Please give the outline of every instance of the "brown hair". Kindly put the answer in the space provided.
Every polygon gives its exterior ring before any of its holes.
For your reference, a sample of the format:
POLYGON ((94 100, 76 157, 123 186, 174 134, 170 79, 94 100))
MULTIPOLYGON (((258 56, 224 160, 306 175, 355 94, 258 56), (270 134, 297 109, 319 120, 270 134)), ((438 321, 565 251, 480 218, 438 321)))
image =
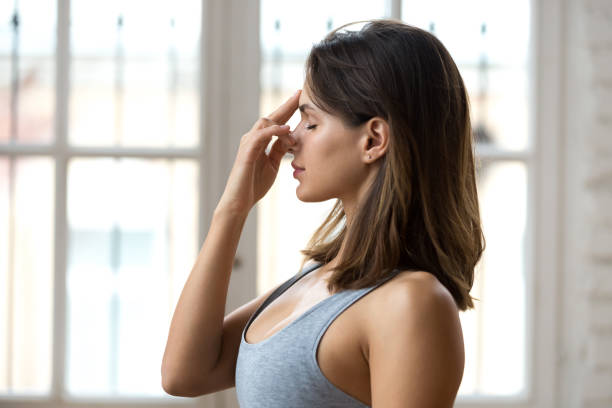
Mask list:
POLYGON ((326 264, 336 257, 344 240, 343 257, 331 273, 327 287, 331 293, 339 289, 357 289, 371 286, 394 269, 421 270, 434 274, 453 296, 460 310, 474 307, 469 291, 473 285, 474 269, 484 249, 475 177, 475 168, 468 98, 460 73, 447 50, 434 35, 396 20, 371 20, 359 31, 339 32, 351 22, 334 30, 312 47, 306 63, 306 81, 313 103, 325 112, 338 116, 348 128, 358 126, 375 116, 385 119, 389 127, 389 146, 376 177, 350 225, 346 226, 346 217, 340 200, 336 200, 335 206, 301 252, 305 255, 300 270, 309 259, 326 264))

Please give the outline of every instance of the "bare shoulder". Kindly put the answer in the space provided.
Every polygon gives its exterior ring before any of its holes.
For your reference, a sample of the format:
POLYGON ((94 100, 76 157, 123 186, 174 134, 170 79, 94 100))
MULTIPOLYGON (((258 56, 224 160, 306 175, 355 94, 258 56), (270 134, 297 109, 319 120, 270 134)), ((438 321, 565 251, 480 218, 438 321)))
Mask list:
POLYGON ((386 395, 400 396, 404 403, 416 403, 416 406, 451 406, 461 381, 464 365, 464 353, 462 331, 456 304, 450 292, 433 274, 417 271, 404 271, 375 290, 376 294, 369 308, 365 338, 365 350, 370 368, 373 404, 387 407, 386 395))
POLYGON ((406 317, 423 312, 428 311, 428 314, 432 312, 458 314, 458 309, 454 299, 449 291, 433 274, 422 271, 402 271, 395 277, 378 288, 379 293, 375 297, 378 308, 373 309, 372 312, 380 319, 380 313, 392 313, 396 312, 402 314, 406 317))
POLYGON ((362 346, 366 355, 372 342, 387 335, 386 330, 394 328, 402 328, 414 335, 422 337, 434 329, 446 331, 463 344, 462 332, 459 317, 459 310, 451 293, 433 274, 422 271, 402 271, 396 276, 372 292, 373 295, 366 309, 366 317, 367 325, 363 333, 362 346))

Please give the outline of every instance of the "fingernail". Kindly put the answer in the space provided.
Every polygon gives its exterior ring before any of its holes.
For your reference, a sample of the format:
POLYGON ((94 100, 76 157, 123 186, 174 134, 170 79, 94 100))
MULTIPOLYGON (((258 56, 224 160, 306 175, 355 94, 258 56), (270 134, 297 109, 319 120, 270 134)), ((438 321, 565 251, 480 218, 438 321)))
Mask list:
POLYGON ((280 127, 284 129, 287 129, 291 126, 287 125, 281 125, 280 127))
POLYGON ((294 94, 293 96, 297 95, 301 90, 302 89, 298 89, 294 94))

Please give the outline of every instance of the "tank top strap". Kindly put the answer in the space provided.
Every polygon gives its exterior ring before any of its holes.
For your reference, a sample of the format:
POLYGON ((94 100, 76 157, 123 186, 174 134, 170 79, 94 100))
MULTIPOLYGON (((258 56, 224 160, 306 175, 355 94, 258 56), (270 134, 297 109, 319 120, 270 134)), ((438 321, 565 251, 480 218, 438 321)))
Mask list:
POLYGON ((313 333, 310 338, 311 344, 311 357, 309 360, 314 371, 321 374, 325 378, 319 368, 317 363, 316 356, 318 346, 324 334, 336 318, 358 300, 364 296, 390 280, 402 271, 399 269, 393 269, 389 274, 373 285, 365 288, 349 290, 338 292, 326 307, 318 310, 319 316, 315 318, 319 322, 319 330, 313 333))
POLYGON ((320 263, 315 263, 306 267, 299 273, 293 276, 286 281, 280 286, 261 304, 257 310, 253 313, 245 326, 245 332, 247 327, 249 327, 251 322, 273 301, 283 293, 291 286, 300 279, 306 275, 324 264, 320 263))

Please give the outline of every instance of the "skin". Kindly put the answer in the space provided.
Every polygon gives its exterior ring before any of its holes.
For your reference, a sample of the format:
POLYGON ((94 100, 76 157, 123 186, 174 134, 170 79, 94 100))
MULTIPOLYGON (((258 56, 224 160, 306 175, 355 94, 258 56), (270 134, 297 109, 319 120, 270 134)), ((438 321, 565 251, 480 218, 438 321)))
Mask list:
POLYGON ((215 209, 207 235, 179 298, 171 322, 161 369, 163 390, 172 395, 193 397, 231 386, 233 381, 235 359, 241 331, 248 318, 263 301, 263 297, 257 298, 225 317, 225 308, 231 273, 240 237, 249 213, 257 201, 263 197, 272 185, 278 172, 280 161, 293 141, 289 136, 289 126, 283 126, 297 108, 299 91, 266 118, 259 119, 248 132, 242 136, 234 164, 228 178, 224 192, 215 209), (268 156, 265 150, 274 135, 278 136, 268 156))
POLYGON ((388 146, 388 124, 380 118, 373 118, 357 128, 346 127, 339 117, 327 113, 315 106, 311 99, 308 87, 305 83, 299 99, 301 120, 290 135, 295 139, 296 143, 287 150, 294 155, 296 165, 306 169, 297 176, 300 183, 296 191, 298 198, 305 202, 319 202, 339 197, 343 204, 348 222, 352 219, 356 207, 375 177, 379 167, 378 159, 385 154, 388 146))
MULTIPOLYGON (((162 365, 162 387, 171 395, 198 396, 233 386, 236 356, 242 330, 247 320, 273 290, 225 316, 225 305, 233 262, 243 226, 251 209, 269 190, 277 175, 281 159, 288 151, 293 153, 296 165, 306 169, 298 177, 297 197, 303 201, 322 201, 334 198, 342 200, 349 224, 379 166, 379 159, 386 154, 389 143, 389 127, 383 119, 375 117, 357 128, 347 129, 339 119, 314 107, 305 86, 267 117, 259 119, 241 139, 238 151, 223 194, 214 212, 209 231, 180 297, 172 319, 162 365), (285 124, 299 107, 307 103, 314 108, 301 110, 302 120, 292 133, 285 124), (265 150, 274 135, 278 137, 267 155, 265 150)), ((356 336, 366 360, 370 374, 370 397, 372 407, 403 407, 436 408, 451 407, 463 373, 463 343, 457 309, 449 292, 433 275, 425 272, 404 272, 368 295, 370 304, 359 317, 362 327, 355 331, 346 331, 345 336, 356 336)))
MULTIPOLYGON (((347 224, 351 223, 355 211, 374 179, 380 166, 380 159, 388 150, 389 130, 387 122, 381 118, 375 117, 355 128, 346 127, 341 119, 318 108, 312 101, 307 84, 305 82, 298 102, 301 120, 290 135, 296 142, 287 149, 294 155, 294 164, 306 170, 296 175, 299 182, 296 192, 297 198, 304 202, 319 202, 337 198, 341 200, 347 219, 347 224)), ((336 262, 330 261, 329 268, 336 262)), ((338 258, 342 254, 341 248, 338 258)))
POLYGON ((299 199, 306 202, 321 201, 338 198, 342 201, 348 219, 352 218, 356 206, 366 192, 378 170, 377 158, 384 154, 385 146, 372 146, 373 141, 386 143, 386 138, 376 133, 377 139, 370 134, 373 123, 368 122, 364 125, 354 128, 347 127, 341 119, 318 108, 312 101, 308 88, 304 86, 299 102, 301 119, 292 134, 297 143, 288 150, 294 155, 296 165, 306 169, 297 176, 300 183, 295 193, 299 199))

